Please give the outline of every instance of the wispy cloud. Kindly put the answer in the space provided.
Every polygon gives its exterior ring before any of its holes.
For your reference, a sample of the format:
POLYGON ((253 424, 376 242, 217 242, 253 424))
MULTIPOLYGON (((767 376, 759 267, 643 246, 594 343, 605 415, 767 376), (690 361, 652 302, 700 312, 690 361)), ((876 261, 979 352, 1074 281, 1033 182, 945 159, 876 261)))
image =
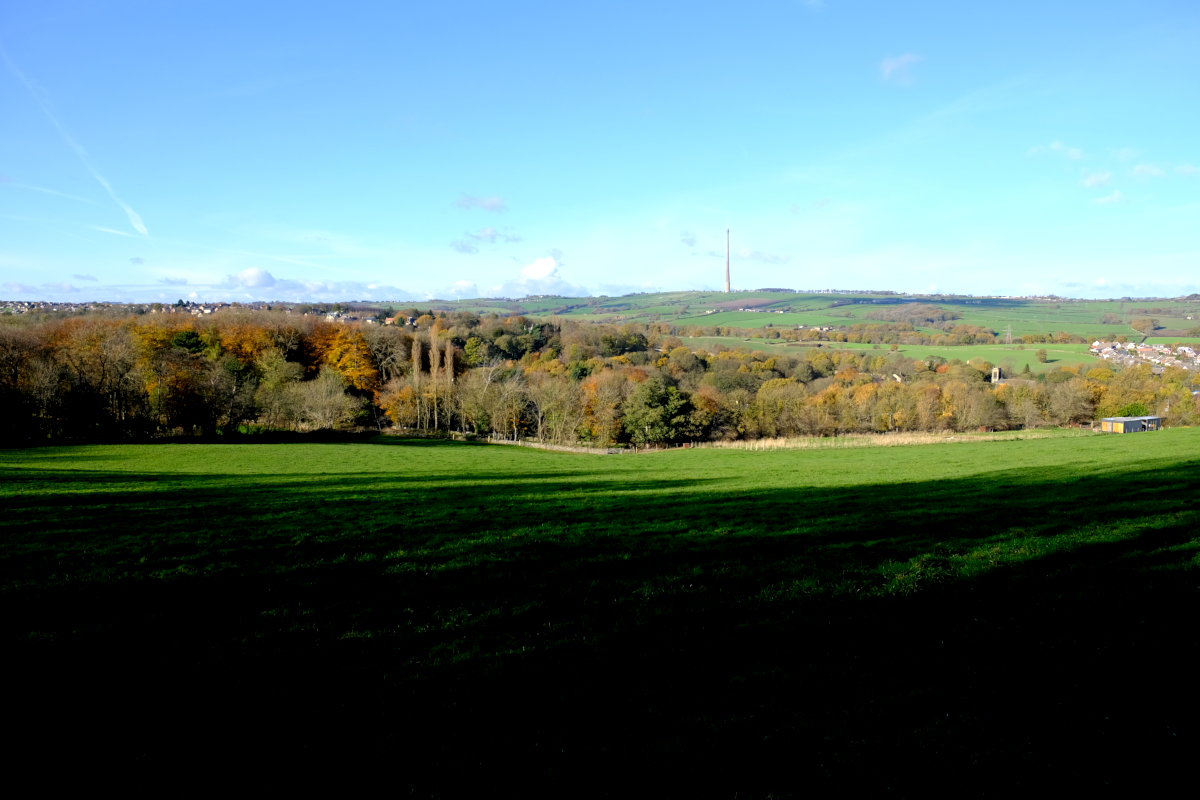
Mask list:
POLYGON ((1094 202, 1097 204, 1115 204, 1123 201, 1123 194, 1118 190, 1114 190, 1111 194, 1101 198, 1096 199, 1094 202))
POLYGON ((1107 172, 1101 173, 1093 173, 1084 178, 1083 185, 1088 188, 1094 188, 1102 186, 1108 183, 1111 178, 1111 174, 1107 172))
POLYGON ((886 82, 904 85, 912 83, 913 79, 911 72, 911 67, 922 60, 918 55, 909 53, 898 56, 883 58, 879 68, 882 79, 886 82))
MULTIPOLYGON (((834 201, 830 198, 821 198, 810 203, 805 206, 805 210, 818 211, 825 209, 834 201)), ((792 203, 789 207, 789 213, 796 216, 801 210, 801 206, 797 203, 792 203)))
POLYGON ((93 205, 102 205, 93 200, 79 196, 42 187, 8 181, 1 181, 13 187, 64 198, 93 205))
POLYGON ((32 286, 17 282, 6 282, 2 284, 5 291, 15 294, 37 294, 42 295, 79 293, 79 289, 68 283, 44 283, 39 286, 32 286))
POLYGON ((140 257, 132 257, 128 260, 131 264, 140 265, 144 264, 144 259, 140 257))
POLYGON ((695 233, 687 230, 682 230, 680 233, 680 239, 681 243, 688 247, 694 247, 698 241, 695 233))
POLYGON ((450 247, 457 252, 470 255, 476 254, 479 252, 479 248, 470 242, 465 240, 455 240, 450 243, 450 247))
POLYGON ((177 278, 165 277, 158 280, 158 283, 177 286, 187 285, 189 281, 185 278, 177 278))
POLYGON ((748 248, 744 248, 738 252, 737 256, 739 260, 752 261, 762 263, 779 265, 790 261, 790 256, 769 253, 765 252, 755 251, 748 248))
POLYGON ((109 233, 122 236, 132 237, 134 235, 127 232, 100 226, 94 226, 87 226, 93 230, 109 233))
POLYGON ((16 66, 11 60, 4 49, 0 46, 0 57, 9 69, 23 84, 63 139, 72 149, 92 175, 103 187, 112 199, 126 214, 133 228, 143 236, 149 236, 148 231, 140 215, 120 198, 117 195, 109 183, 92 163, 90 155, 70 134, 51 111, 49 104, 38 89, 16 66))
POLYGON ((1079 160, 1084 157, 1084 153, 1081 148, 1066 145, 1059 141, 1053 141, 1047 146, 1038 145, 1033 147, 1028 151, 1031 155, 1043 153, 1047 152, 1062 155, 1071 160, 1079 160))
POLYGON ((1133 168, 1133 175, 1140 177, 1160 177, 1165 175, 1164 171, 1156 166, 1151 164, 1139 164, 1133 168))
POLYGON ((485 197, 462 194, 453 203, 454 206, 461 209, 474 209, 476 208, 497 213, 502 213, 507 211, 506 201, 502 198, 498 196, 487 196, 485 197))
POLYGON ((429 295, 429 299, 448 299, 475 298, 480 296, 476 282, 465 280, 459 280, 452 285, 438 290, 429 295))
POLYGON ((1186 165, 1181 165, 1176 168, 1177 173, 1187 176, 1195 176, 1200 175, 1200 168, 1197 167, 1190 164, 1184 164, 1186 165))
POLYGON ((96 277, 89 274, 73 274, 71 277, 77 280, 95 282, 99 280, 96 277))
MULTIPOLYGON (((523 238, 515 233, 500 231, 493 227, 485 227, 474 233, 464 234, 472 239, 490 244, 520 242, 523 238)), ((505 229, 509 231, 512 229, 505 229)))
POLYGON ((618 284, 602 283, 597 286, 598 294, 612 296, 618 296, 641 292, 651 293, 656 292, 663 291, 662 288, 649 283, 643 284, 618 284))

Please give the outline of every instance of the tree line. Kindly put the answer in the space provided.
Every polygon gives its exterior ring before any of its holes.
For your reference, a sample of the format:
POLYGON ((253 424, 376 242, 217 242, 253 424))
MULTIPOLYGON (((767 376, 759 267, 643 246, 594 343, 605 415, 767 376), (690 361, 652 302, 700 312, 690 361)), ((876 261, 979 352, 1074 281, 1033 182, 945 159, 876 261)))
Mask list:
POLYGON ((426 313, 404 327, 331 322, 319 317, 260 311, 232 311, 207 318, 148 314, 123 318, 78 318, 0 325, 0 402, 6 439, 19 440, 123 438, 169 435, 235 435, 268 430, 309 431, 349 427, 466 433, 568 444, 656 444, 701 440, 898 431, 957 431, 1078 424, 1133 408, 1166 415, 1168 424, 1191 424, 1196 414, 1191 372, 1173 367, 1156 376, 1147 365, 1114 373, 1107 368, 1065 367, 1037 374, 1014 375, 1011 364, 1000 366, 1011 382, 991 384, 993 364, 980 360, 910 359, 880 344, 852 350, 812 341, 781 344, 772 354, 743 348, 689 346, 678 328, 664 324, 614 326, 563 320, 541 322, 520 316, 426 313))

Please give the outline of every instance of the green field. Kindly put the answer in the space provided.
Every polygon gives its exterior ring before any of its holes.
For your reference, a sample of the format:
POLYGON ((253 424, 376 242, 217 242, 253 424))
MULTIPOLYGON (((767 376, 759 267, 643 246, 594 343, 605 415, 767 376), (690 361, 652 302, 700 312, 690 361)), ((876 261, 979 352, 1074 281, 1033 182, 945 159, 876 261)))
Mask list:
POLYGON ((777 327, 793 327, 799 325, 810 326, 844 326, 865 320, 834 316, 819 312, 799 313, 782 313, 740 312, 732 311, 700 316, 682 317, 677 322, 684 325, 708 325, 724 327, 761 328, 770 325, 777 327))
POLYGON ((900 352, 907 357, 923 359, 933 355, 949 360, 955 358, 967 361, 976 358, 982 358, 994 365, 1000 365, 1011 360, 1019 372, 1027 365, 1035 372, 1060 366, 1070 366, 1081 363, 1094 363, 1100 361, 1095 356, 1083 351, 1087 347, 1083 345, 1048 345, 1027 345, 1024 350, 1010 349, 1002 346, 977 345, 957 347, 930 347, 901 345, 900 352), (1047 349, 1047 361, 1044 365, 1036 359, 1038 349, 1047 349))
MULTIPOLYGON (((684 325, 709 325, 751 328, 774 326, 845 326, 860 322, 872 323, 869 314, 884 307, 858 302, 872 299, 925 303, 961 313, 960 323, 984 327, 1001 334, 1011 324, 1013 335, 1067 333, 1072 335, 1111 340, 1118 336, 1141 337, 1129 324, 1134 318, 1148 316, 1158 319, 1161 329, 1182 331, 1200 325, 1200 304, 1175 300, 1075 302, 1008 298, 985 298, 858 295, 752 292, 666 292, 613 297, 569 298, 561 297, 508 301, 477 299, 451 303, 418 304, 444 310, 467 310, 482 313, 545 315, 565 306, 579 306, 561 316, 575 319, 616 324, 662 322, 684 325), (703 313, 722 303, 750 303, 763 300, 771 301, 760 308, 787 310, 784 314, 727 311, 717 314, 703 313), (1105 314, 1115 314, 1121 321, 1115 324, 1101 324, 1105 314), (1160 313, 1141 313, 1158 307, 1160 313)), ((927 333, 933 329, 917 328, 927 333)))
POLYGON ((520 782, 524 793, 624 793, 645 775, 670 796, 778 797, 810 792, 916 796, 953 784, 1009 794, 1037 784, 1091 790, 1146 776, 1136 766, 1192 763, 1197 702, 1193 691, 1200 575, 1199 429, 1152 434, 805 452, 686 451, 602 457, 386 437, 323 443, 102 445, 0 451, 5 670, 32 710, 6 719, 27 741, 81 747, 112 770, 186 766, 209 750, 302 775, 325 764, 350 772, 385 766, 391 784, 423 795, 450 796, 477 781, 520 782))
MULTIPOLYGON (((995 366, 1011 360, 1017 371, 1022 371, 1027 364, 1033 372, 1082 363, 1098 363, 1099 359, 1087 352, 1088 345, 1078 344, 1028 345, 1022 350, 1001 345, 978 345, 947 347, 936 347, 901 345, 897 351, 905 357, 924 359, 932 356, 967 361, 981 357, 995 366), (1037 349, 1047 349, 1047 361, 1044 365, 1036 359, 1037 349)), ((729 348, 741 347, 768 353, 781 353, 802 354, 811 348, 812 344, 797 344, 778 339, 746 339, 735 337, 694 337, 681 340, 692 349, 712 349, 717 343, 729 348)), ((878 351, 871 345, 847 343, 823 343, 821 349, 866 351, 876 355, 888 355, 891 345, 880 345, 878 351)))

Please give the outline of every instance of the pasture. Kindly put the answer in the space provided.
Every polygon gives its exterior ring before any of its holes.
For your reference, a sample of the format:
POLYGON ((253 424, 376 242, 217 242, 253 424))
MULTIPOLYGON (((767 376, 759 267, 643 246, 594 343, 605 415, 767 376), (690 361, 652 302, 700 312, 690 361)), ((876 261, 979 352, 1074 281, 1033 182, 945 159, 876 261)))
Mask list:
MULTIPOLYGON (((1073 302, 1014 298, 984 298, 858 295, 760 292, 752 291, 727 294, 720 292, 668 292, 581 298, 556 297, 502 301, 483 299, 418 304, 448 311, 469 310, 479 313, 520 313, 541 318, 566 305, 580 306, 560 316, 586 321, 612 323, 669 322, 675 324, 759 328, 767 326, 847 326, 858 322, 871 323, 870 314, 882 308, 892 308, 891 301, 928 304, 962 313, 961 324, 981 326, 1001 334, 1010 324, 1014 335, 1068 333, 1072 335, 1111 340, 1123 334, 1133 340, 1142 336, 1129 325, 1138 317, 1155 317, 1163 330, 1184 331, 1200 325, 1200 303, 1175 300, 1073 302), (768 311, 785 310, 784 314, 726 311, 716 314, 703 313, 724 303, 751 304, 768 311), (879 306, 859 302, 880 299, 889 301, 889 305, 879 306), (1119 320, 1109 324, 1102 322, 1108 313, 1119 320)), ((928 333, 933 329, 917 328, 928 333)))
POLYGON ((384 437, 322 443, 97 445, 0 451, 4 643, 11 682, 28 701, 9 717, 10 727, 61 752, 83 748, 115 771, 186 765, 216 745, 225 765, 244 759, 285 771, 333 764, 385 770, 397 788, 447 796, 481 780, 564 794, 626 792, 632 784, 660 793, 748 798, 843 791, 914 796, 954 786, 1008 793, 1048 786, 1100 791, 1134 779, 1140 788, 1192 763, 1197 732, 1194 679, 1200 575, 1199 429, 1152 434, 819 451, 684 450, 641 455, 599 456, 384 437), (1151 777, 1129 768, 1152 757, 1151 777))
POLYGON ((1020 350, 999 345, 975 345, 956 347, 931 347, 901 345, 900 352, 908 358, 922 359, 935 355, 948 360, 956 358, 966 361, 979 357, 997 366, 1011 362, 1019 373, 1027 364, 1034 373, 1060 366, 1097 363, 1099 359, 1087 352, 1084 345, 1035 344, 1026 346, 1020 350), (1037 361, 1036 354, 1039 349, 1047 350, 1047 363, 1037 361))
MULTIPOLYGON (((912 345, 901 345, 897 352, 908 358, 926 359, 930 356, 967 361, 980 357, 996 366, 1010 362, 1016 371, 1021 372, 1027 364, 1033 372, 1078 364, 1099 364, 1099 359, 1087 352, 1088 345, 1074 344, 1046 344, 1042 345, 1026 345, 1023 350, 999 345, 976 345, 945 347, 935 347, 912 345), (1036 359, 1037 349, 1047 349, 1047 362, 1043 364, 1036 359)), ((683 339, 684 344, 693 349, 712 349, 717 343, 729 348, 741 347, 766 353, 781 353, 802 354, 813 346, 807 343, 795 344, 779 339, 745 339, 737 337, 694 337, 683 339)), ((881 345, 877 351, 872 345, 821 342, 823 350, 851 350, 869 352, 873 355, 888 355, 891 345, 881 345)))

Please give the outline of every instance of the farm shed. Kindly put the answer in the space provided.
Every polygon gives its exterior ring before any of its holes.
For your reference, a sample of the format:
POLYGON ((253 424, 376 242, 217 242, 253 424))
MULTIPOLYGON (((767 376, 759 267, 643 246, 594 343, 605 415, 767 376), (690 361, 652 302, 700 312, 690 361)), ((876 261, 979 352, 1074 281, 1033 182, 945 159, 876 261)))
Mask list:
POLYGON ((1105 418, 1101 420, 1101 430, 1105 432, 1126 433, 1160 430, 1161 426, 1161 418, 1153 416, 1143 416, 1141 417, 1119 417, 1105 418))

